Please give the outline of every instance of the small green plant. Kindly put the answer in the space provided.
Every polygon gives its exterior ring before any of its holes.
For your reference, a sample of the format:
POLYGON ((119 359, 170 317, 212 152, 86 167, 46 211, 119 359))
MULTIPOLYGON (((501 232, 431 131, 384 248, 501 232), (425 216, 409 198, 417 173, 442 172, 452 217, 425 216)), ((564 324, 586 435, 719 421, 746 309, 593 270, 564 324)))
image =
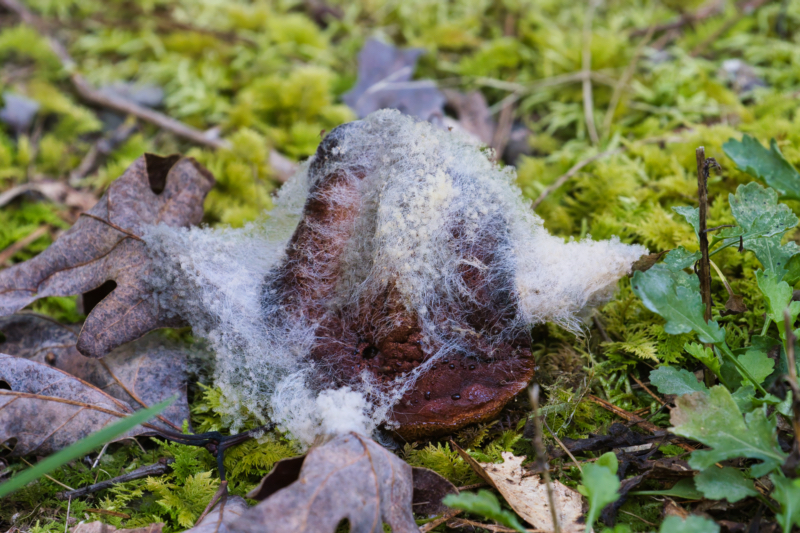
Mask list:
POLYGON ((457 495, 451 493, 442 500, 444 504, 452 508, 464 510, 468 512, 494 521, 521 533, 526 533, 525 529, 520 523, 515 514, 502 508, 496 496, 488 490, 480 490, 477 494, 465 492, 457 495))
MULTIPOLYGON (((709 239, 709 258, 732 246, 754 253, 762 267, 753 274, 765 309, 761 335, 752 335, 749 345, 733 350, 728 344, 729 334, 719 317, 706 321, 698 277, 686 270, 701 259, 701 254, 679 247, 669 252, 663 262, 633 276, 632 289, 646 307, 666 320, 665 332, 675 335, 692 333, 702 344, 689 342, 684 345, 685 352, 705 366, 720 381, 718 385, 708 386, 686 370, 664 365, 650 373, 651 382, 661 393, 679 395, 671 419, 673 433, 701 442, 711 449, 692 452, 688 464, 701 472, 693 481, 696 488, 706 499, 724 499, 734 502, 750 496, 758 497, 776 513, 776 517, 785 533, 800 523, 800 484, 781 469, 789 455, 777 444, 777 413, 791 417, 791 390, 783 400, 768 392, 765 387, 786 374, 797 375, 789 367, 797 362, 786 354, 794 354, 794 329, 800 310, 800 302, 792 301, 794 277, 792 265, 800 250, 794 242, 781 243, 784 234, 797 225, 798 219, 787 205, 778 203, 778 197, 800 198, 800 175, 786 160, 773 140, 770 152, 752 138, 745 136, 742 142, 732 140, 724 145, 725 151, 741 169, 777 189, 765 188, 755 182, 740 186, 729 198, 731 212, 736 222, 709 239), (777 510, 770 501, 755 490, 753 479, 769 475, 775 488, 769 496, 781 506, 777 510), (717 468, 719 462, 739 458, 750 459, 749 469, 717 468), (768 355, 772 348, 781 348, 777 363, 768 355), (772 323, 777 327, 777 338, 769 336, 772 323)), ((681 525, 663 523, 661 531, 714 531, 719 529, 688 520, 681 525)), ((691 224, 699 238, 699 209, 684 207, 674 209, 691 224)))
POLYGON ((594 463, 587 464, 583 468, 581 476, 582 484, 578 486, 578 491, 588 499, 589 507, 586 516, 586 533, 590 533, 595 522, 605 506, 618 500, 620 496, 618 492, 621 484, 617 476, 618 464, 616 456, 612 451, 603 455, 594 463))

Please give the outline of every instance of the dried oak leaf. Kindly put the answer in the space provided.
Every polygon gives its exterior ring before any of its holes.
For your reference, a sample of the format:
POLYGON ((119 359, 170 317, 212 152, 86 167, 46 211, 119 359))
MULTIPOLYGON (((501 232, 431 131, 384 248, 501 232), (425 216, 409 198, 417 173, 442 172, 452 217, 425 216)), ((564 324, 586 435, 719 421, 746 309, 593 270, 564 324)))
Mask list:
POLYGON ((151 265, 141 235, 145 226, 162 223, 172 226, 188 226, 200 223, 203 212, 203 201, 215 181, 211 174, 194 160, 175 155, 164 158, 149 153, 139 158, 109 188, 105 195, 50 247, 36 257, 0 272, 0 316, 16 312, 40 297, 76 295, 95 289, 112 280, 116 285, 91 311, 80 333, 77 344, 78 351, 87 356, 102 357, 118 346, 135 339, 156 328, 182 325, 180 318, 166 315, 149 295, 147 279, 151 265))
POLYGON ((411 81, 418 59, 426 50, 419 48, 401 50, 371 38, 358 54, 358 80, 355 87, 343 96, 343 101, 355 111, 362 118, 377 110, 387 108, 396 109, 406 114, 430 121, 442 119, 445 97, 432 80, 411 81))
MULTIPOLYGON (((505 463, 498 464, 490 463, 480 463, 451 441, 451 445, 472 468, 479 475, 500 493, 515 512, 538 530, 553 531, 552 519, 545 481, 538 475, 533 474, 522 467, 525 456, 516 456, 508 452, 501 453, 505 463)), ((579 493, 557 481, 551 481, 555 499, 557 515, 561 531, 567 533, 578 533, 584 531, 583 516, 583 501, 579 493)))
MULTIPOLYGON (((65 447, 134 412, 130 407, 93 386, 63 371, 38 362, 5 354, 0 354, 0 383, 5 383, 10 390, 0 389, 0 444, 15 438, 14 456, 22 456, 31 454, 48 455, 65 447)), ((120 436, 117 440, 137 435, 154 434, 164 425, 157 420, 135 428, 120 436)))
POLYGON ((298 480, 276 492, 228 526, 230 531, 267 533, 274 532, 333 533, 341 521, 347 519, 352 533, 378 533, 383 531, 383 523, 388 524, 394 533, 418 532, 411 509, 412 497, 412 470, 410 466, 381 446, 363 435, 348 433, 311 450, 303 461, 298 480))
POLYGON ((184 421, 189 421, 189 408, 187 394, 187 357, 184 351, 165 345, 165 341, 154 334, 117 348, 102 359, 89 358, 79 353, 76 348, 78 336, 77 326, 69 326, 61 324, 49 317, 26 313, 0 318, 0 332, 5 337, 0 342, 0 352, 50 365, 91 384, 134 409, 145 408, 177 395, 177 399, 158 416, 160 420, 181 433, 184 421))

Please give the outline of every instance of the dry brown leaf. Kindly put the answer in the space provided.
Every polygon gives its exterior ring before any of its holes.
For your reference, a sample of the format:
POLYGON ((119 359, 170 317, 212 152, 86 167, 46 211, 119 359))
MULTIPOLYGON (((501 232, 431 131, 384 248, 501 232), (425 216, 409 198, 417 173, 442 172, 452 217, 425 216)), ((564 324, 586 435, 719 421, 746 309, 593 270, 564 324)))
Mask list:
POLYGON ((150 335, 114 350, 101 360, 80 355, 75 346, 78 336, 78 326, 63 325, 46 316, 25 313, 0 318, 0 331, 6 339, 0 341, 0 352, 47 364, 64 371, 100 389, 134 409, 147 408, 177 394, 177 400, 162 412, 159 418, 178 431, 182 431, 182 423, 189 420, 189 410, 187 394, 187 359, 185 351, 165 346, 165 340, 155 335, 150 335))
MULTIPOLYGON (((539 475, 532 475, 521 466, 526 456, 515 456, 509 452, 502 452, 504 463, 500 464, 488 463, 480 463, 451 441, 451 444, 472 468, 501 494, 516 513, 535 528, 547 531, 553 531, 552 520, 546 485, 539 475)), ((560 529, 564 533, 580 533, 586 528, 581 522, 584 515, 582 498, 577 492, 557 481, 551 481, 553 489, 560 529)))
POLYGON ((154 523, 148 526, 131 529, 118 529, 114 526, 97 521, 93 522, 82 522, 78 524, 70 529, 71 533, 161 533, 165 524, 162 523, 154 523))
POLYGON ((412 470, 409 465, 367 437, 350 432, 311 450, 303 461, 298 480, 273 494, 230 525, 231 530, 243 533, 293 532, 298 533, 333 533, 340 522, 345 519, 349 521, 351 533, 379 533, 383 531, 383 523, 388 524, 394 533, 416 533, 420 530, 415 524, 411 508, 412 496, 412 470))
POLYGON ((146 225, 162 223, 172 226, 189 226, 200 222, 203 212, 203 200, 215 181, 210 173, 192 159, 178 156, 163 157, 147 154, 137 159, 109 188, 104 196, 49 248, 34 258, 0 272, 0 315, 7 315, 15 312, 41 297, 75 295, 96 289, 112 279, 116 285, 89 314, 78 338, 77 349, 86 356, 101 357, 120 345, 140 337, 153 329, 182 325, 180 318, 167 316, 150 296, 146 279, 151 267, 141 236, 146 225))
MULTIPOLYGON (((63 371, 38 362, 5 354, 0 354, 0 383, 4 382, 11 390, 0 390, 0 444, 15 438, 14 456, 22 456, 31 454, 48 455, 65 447, 134 412, 128 406, 87 383, 63 371)), ((117 440, 143 434, 154 434, 162 423, 154 421, 146 426, 139 426, 120 436, 117 440)))
POLYGON ((184 533, 227 533, 232 531, 228 526, 234 521, 241 517, 250 507, 242 497, 236 496, 228 496, 224 502, 219 503, 200 521, 192 528, 184 533))
POLYGON ((443 90, 448 105, 454 109, 458 117, 458 125, 485 145, 490 144, 494 136, 496 125, 493 119, 485 98, 480 91, 473 91, 469 93, 464 93, 450 89, 443 90))

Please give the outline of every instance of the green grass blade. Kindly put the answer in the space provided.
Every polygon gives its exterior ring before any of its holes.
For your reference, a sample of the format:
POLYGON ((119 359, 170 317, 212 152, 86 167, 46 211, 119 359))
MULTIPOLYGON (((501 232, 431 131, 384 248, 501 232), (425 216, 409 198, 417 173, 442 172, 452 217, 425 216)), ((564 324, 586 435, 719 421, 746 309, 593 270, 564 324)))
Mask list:
POLYGON ((175 401, 175 396, 151 407, 137 412, 93 434, 50 456, 6 482, 0 485, 0 499, 23 487, 29 483, 49 473, 70 461, 86 454, 116 437, 157 415, 175 401))

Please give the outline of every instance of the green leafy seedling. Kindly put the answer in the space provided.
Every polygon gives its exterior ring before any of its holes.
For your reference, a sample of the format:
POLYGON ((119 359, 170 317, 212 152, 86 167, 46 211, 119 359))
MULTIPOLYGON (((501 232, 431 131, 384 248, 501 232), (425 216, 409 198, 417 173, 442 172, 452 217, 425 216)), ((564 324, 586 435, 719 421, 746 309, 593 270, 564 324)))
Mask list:
POLYGON ((770 142, 770 150, 766 149, 754 138, 744 134, 741 142, 731 139, 723 145, 723 150, 735 163, 739 169, 763 181, 769 186, 777 190, 784 196, 788 198, 800 199, 800 173, 784 158, 774 138, 770 142))
POLYGON ((703 494, 706 499, 716 500, 727 499, 730 503, 734 503, 747 497, 756 496, 760 494, 755 490, 753 481, 745 476, 742 472, 737 469, 729 467, 725 467, 721 469, 712 465, 694 478, 696 488, 703 494))
POLYGON ((679 397, 676 401, 676 408, 671 412, 672 433, 692 439, 707 445, 712 450, 699 450, 692 453, 689 464, 694 469, 703 470, 718 462, 740 457, 762 460, 751 467, 751 474, 755 477, 763 476, 778 467, 788 457, 781 450, 777 441, 775 420, 767 418, 764 409, 760 408, 748 413, 744 418, 730 392, 723 386, 718 385, 710 389, 708 393, 699 392, 679 397))
POLYGON ((0 499, 71 461, 84 455, 140 424, 145 422, 160 413, 174 401, 174 397, 148 408, 137 412, 77 442, 41 461, 34 466, 24 471, 10 480, 0 485, 0 499))
POLYGON ((695 486, 694 478, 686 478, 679 481, 670 489, 658 490, 634 491, 630 491, 628 495, 655 496, 663 496, 676 497, 691 500, 702 500, 704 496, 695 486))
POLYGON ((689 394, 696 392, 707 392, 707 388, 704 383, 698 381, 694 374, 684 369, 678 369, 665 365, 658 368, 650 373, 650 381, 658 390, 662 394, 680 395, 689 394))
POLYGON ((790 533, 793 525, 800 527, 800 479, 793 480, 777 474, 774 474, 769 476, 775 487, 772 497, 781 504, 781 512, 776 515, 777 520, 781 526, 784 533, 790 533))
POLYGON ((659 529, 659 533, 719 533, 720 527, 713 521, 700 516, 692 515, 683 520, 680 517, 672 515, 665 518, 659 529))
POLYGON ((449 507, 466 511, 493 521, 522 533, 526 533, 525 529, 520 523, 517 517, 511 512, 502 508, 496 496, 488 490, 481 490, 476 494, 474 493, 464 492, 457 495, 451 493, 441 501, 449 507))
POLYGON ((588 499, 589 507, 586 517, 586 533, 590 532, 594 523, 605 506, 616 501, 620 496, 618 492, 621 484, 617 476, 618 463, 616 456, 613 452, 607 452, 599 458, 597 462, 584 465, 581 476, 582 484, 578 486, 578 491, 588 499))

